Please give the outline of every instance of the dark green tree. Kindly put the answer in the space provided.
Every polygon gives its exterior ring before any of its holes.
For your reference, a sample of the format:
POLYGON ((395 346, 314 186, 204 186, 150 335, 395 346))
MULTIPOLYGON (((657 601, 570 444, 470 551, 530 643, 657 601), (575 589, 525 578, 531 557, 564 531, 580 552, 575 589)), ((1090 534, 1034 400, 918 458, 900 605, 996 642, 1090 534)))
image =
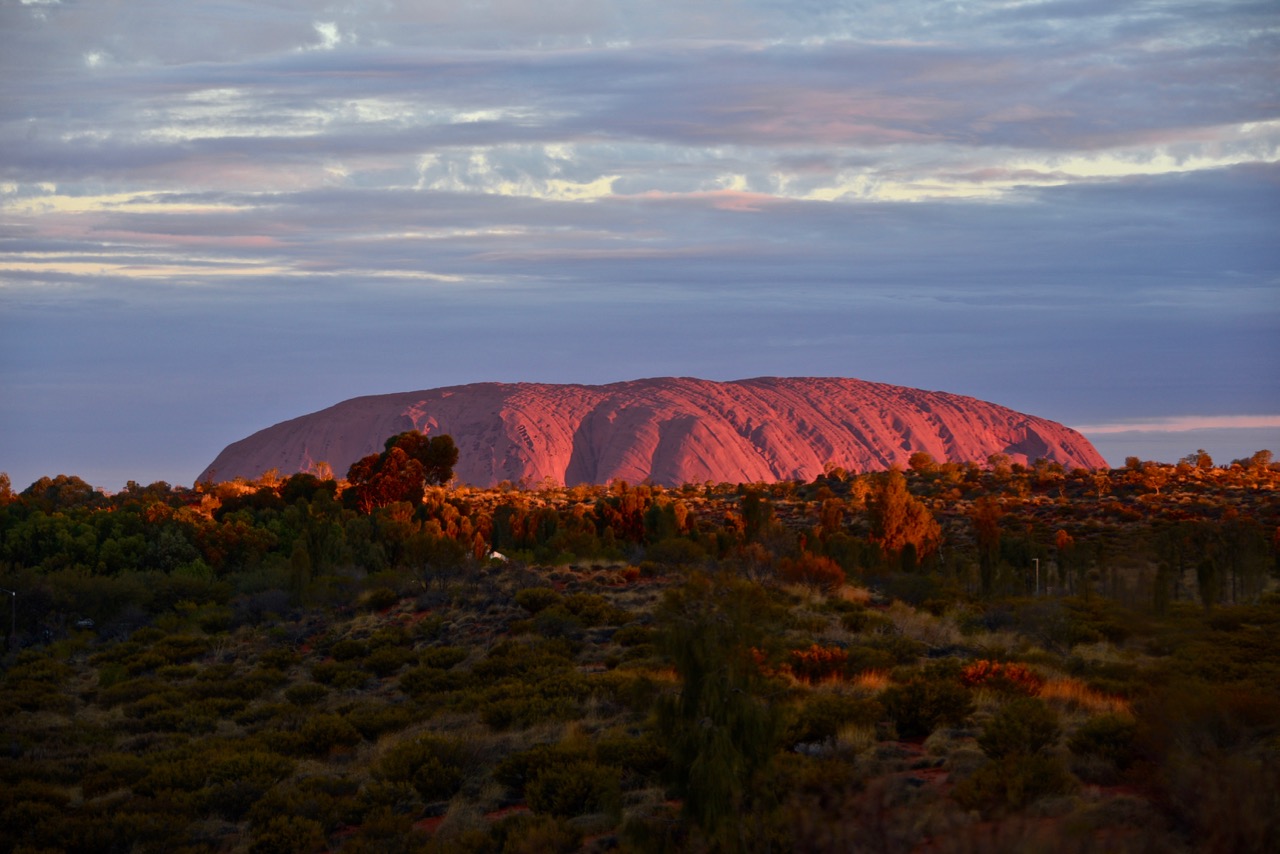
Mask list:
POLYGON ((737 578, 710 578, 697 574, 683 587, 668 594, 660 610, 663 645, 681 679, 680 692, 659 704, 659 730, 670 749, 675 788, 684 800, 684 815, 708 834, 736 847, 729 824, 749 806, 754 776, 771 760, 779 734, 779 720, 762 695, 762 678, 753 650, 764 641, 769 624, 776 619, 766 593, 759 586, 737 578))

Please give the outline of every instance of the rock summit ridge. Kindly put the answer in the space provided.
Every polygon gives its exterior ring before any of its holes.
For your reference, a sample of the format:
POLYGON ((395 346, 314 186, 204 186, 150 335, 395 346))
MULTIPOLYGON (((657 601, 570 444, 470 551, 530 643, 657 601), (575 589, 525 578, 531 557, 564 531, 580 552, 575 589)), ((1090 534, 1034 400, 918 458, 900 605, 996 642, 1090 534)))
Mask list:
POLYGON ((386 437, 411 429, 434 435, 451 434, 460 452, 455 474, 459 482, 480 486, 509 482, 566 484, 649 481, 668 486, 686 483, 813 480, 829 462, 855 472, 905 465, 911 454, 922 450, 940 461, 984 461, 992 454, 1007 454, 1014 463, 1044 458, 1071 467, 1105 467, 1105 460, 1082 435, 1063 425, 971 397, 846 378, 824 377, 763 377, 729 382, 667 377, 595 385, 491 382, 354 398, 319 411, 276 424, 226 447, 199 477, 199 481, 257 477, 273 467, 286 476, 326 461, 338 477, 359 457, 381 450, 386 437))

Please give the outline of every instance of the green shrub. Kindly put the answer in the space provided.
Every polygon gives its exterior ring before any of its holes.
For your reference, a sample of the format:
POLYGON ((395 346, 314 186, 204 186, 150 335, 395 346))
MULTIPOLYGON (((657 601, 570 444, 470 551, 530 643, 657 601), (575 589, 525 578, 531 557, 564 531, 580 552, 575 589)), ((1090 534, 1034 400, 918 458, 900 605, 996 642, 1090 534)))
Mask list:
POLYGON ((473 763, 472 749, 465 743, 435 735, 426 735, 394 745, 381 759, 378 770, 387 781, 410 783, 424 801, 446 800, 457 793, 462 785, 465 773, 473 763))
POLYGON ((527 802, 532 810, 566 818, 591 813, 605 813, 616 814, 620 809, 621 800, 619 772, 616 768, 599 765, 589 761, 575 761, 562 765, 551 765, 540 770, 528 783, 525 789, 527 802))
POLYGON ((283 691, 285 698, 291 703, 298 706, 312 706, 328 695, 328 689, 322 685, 314 682, 303 682, 291 685, 283 691))
POLYGON ((344 717, 330 714, 308 715, 299 730, 302 740, 303 749, 312 755, 323 756, 333 751, 353 747, 361 741, 362 737, 359 731, 344 717))
POLYGON ((903 685, 891 686, 882 693, 880 700, 888 716, 894 723, 899 737, 905 739, 924 738, 940 725, 959 726, 965 723, 974 710, 973 701, 968 691, 957 682, 946 680, 929 680, 916 678, 903 685))
POLYGON ((852 724, 866 726, 871 726, 884 716, 884 707, 873 699, 824 692, 810 694, 797 709, 786 731, 787 743, 821 742, 834 740, 842 727, 852 724))
POLYGON ((402 667, 416 659, 415 653, 411 650, 390 646, 386 646, 373 651, 365 659, 363 665, 377 676, 382 678, 392 675, 402 667))
POLYGON ((495 850, 505 854, 569 854, 580 850, 582 845, 582 833, 564 820, 554 816, 525 814, 505 818, 492 829, 492 849, 486 844, 482 850, 495 850))
POLYGON ((1058 757, 1044 755, 1011 754, 997 760, 990 761, 971 776, 954 787, 952 796, 963 807, 987 812, 1023 809, 1041 797, 1064 794, 1073 790, 1075 783, 1058 757))
POLYGON ((387 587, 379 587, 368 592, 364 598, 364 607, 371 611, 383 611, 396 605, 400 599, 399 593, 387 587))
POLYGON ((436 668, 447 670, 464 661, 469 656, 469 650, 464 647, 454 646, 435 646, 419 651, 419 663, 426 667, 436 668))
POLYGON ((1135 741, 1137 734, 1137 724, 1131 717, 1109 714, 1092 718, 1081 724, 1068 740, 1068 746, 1074 755, 1097 757, 1111 762, 1120 770, 1126 769, 1132 762, 1135 756, 1135 741))
POLYGON ((366 643, 360 640, 352 639, 343 639, 333 644, 330 648, 329 653, 335 661, 346 662, 361 658, 368 654, 368 647, 366 643))
POLYGON ((254 833, 254 840, 249 849, 250 854, 307 854, 324 850, 327 842, 322 826, 314 820, 294 815, 277 815, 269 819, 262 828, 254 833))
POLYGON ((511 754, 505 757, 494 766, 492 773, 494 780, 518 792, 523 792, 527 784, 542 771, 549 768, 561 767, 589 759, 589 753, 584 746, 576 744, 538 744, 528 749, 511 754))
POLYGON ((460 690, 466 686, 466 674, 433 667, 419 666, 402 673, 399 682, 400 689, 409 696, 420 699, 428 695, 460 690))
POLYGON ((345 717, 361 734, 366 739, 372 741, 384 734, 401 730, 413 722, 415 716, 411 708, 405 704, 391 704, 368 701, 346 712, 345 717))
POLYGON ((638 736, 615 734, 601 737, 594 745, 596 758, 600 764, 621 769, 625 775, 633 775, 644 780, 656 779, 665 773, 670 763, 670 753, 654 733, 648 732, 638 736))
POLYGON ((551 587, 532 587, 520 590, 515 595, 515 603, 531 614, 535 614, 562 601, 562 595, 551 587))
POLYGON ((1034 698, 1020 697, 1007 702, 984 726, 982 732, 977 739, 979 745, 990 758, 999 759, 1013 755, 1033 755, 1052 747, 1056 742, 1061 731, 1057 713, 1043 702, 1034 698))

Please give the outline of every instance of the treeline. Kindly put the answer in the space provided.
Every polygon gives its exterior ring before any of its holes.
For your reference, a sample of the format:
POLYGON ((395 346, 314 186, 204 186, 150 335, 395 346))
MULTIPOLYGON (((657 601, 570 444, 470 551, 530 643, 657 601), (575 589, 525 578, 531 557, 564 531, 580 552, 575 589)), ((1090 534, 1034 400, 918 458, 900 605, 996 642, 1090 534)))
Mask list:
POLYGON ((342 604, 381 576, 424 588, 465 573, 495 553, 526 563, 561 564, 622 561, 666 567, 729 563, 751 577, 769 577, 831 589, 852 577, 874 579, 891 594, 916 604, 957 595, 1036 594, 1102 595, 1159 611, 1175 600, 1195 599, 1206 605, 1254 601, 1280 568, 1280 515, 1273 494, 1280 477, 1268 451, 1219 469, 1201 452, 1171 466, 1131 460, 1122 470, 1070 471, 1044 460, 1025 467, 994 456, 985 465, 942 463, 918 453, 907 470, 855 475, 833 466, 811 483, 636 485, 477 489, 445 486, 458 455, 451 439, 408 433, 388 439, 385 451, 358 461, 343 480, 309 473, 179 487, 160 482, 107 495, 74 476, 44 477, 16 495, 5 480, 0 491, 0 586, 19 591, 16 633, 28 637, 58 631, 71 619, 135 622, 185 599, 235 601, 247 614, 262 610, 261 600, 286 595, 293 604, 342 604))

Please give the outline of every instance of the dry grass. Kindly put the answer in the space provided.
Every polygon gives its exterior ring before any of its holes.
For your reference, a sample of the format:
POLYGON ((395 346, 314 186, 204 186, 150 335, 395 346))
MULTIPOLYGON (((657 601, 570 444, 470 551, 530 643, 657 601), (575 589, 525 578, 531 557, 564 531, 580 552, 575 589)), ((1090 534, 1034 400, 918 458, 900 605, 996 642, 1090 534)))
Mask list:
POLYGON ((849 682, 855 687, 870 694, 878 694, 888 688, 892 681, 887 671, 869 670, 858 674, 849 682))
POLYGON ((836 742, 838 751, 855 754, 859 754, 874 748, 877 742, 876 728, 872 725, 845 724, 837 730, 836 742))
POLYGON ((1102 714, 1106 713, 1128 715, 1132 714, 1131 704, 1122 698, 1108 695, 1090 688, 1079 680, 1070 677, 1048 680, 1037 695, 1044 700, 1061 704, 1072 710, 1081 709, 1094 714, 1102 714))
POLYGON ((951 646, 960 643, 963 637, 957 627, 950 619, 936 617, 926 611, 919 611, 900 601, 894 601, 884 613, 901 635, 934 647, 951 646))
POLYGON ((836 590, 833 595, 836 598, 849 602, 862 605, 866 605, 871 601, 872 595, 870 591, 864 588, 846 584, 836 590))

